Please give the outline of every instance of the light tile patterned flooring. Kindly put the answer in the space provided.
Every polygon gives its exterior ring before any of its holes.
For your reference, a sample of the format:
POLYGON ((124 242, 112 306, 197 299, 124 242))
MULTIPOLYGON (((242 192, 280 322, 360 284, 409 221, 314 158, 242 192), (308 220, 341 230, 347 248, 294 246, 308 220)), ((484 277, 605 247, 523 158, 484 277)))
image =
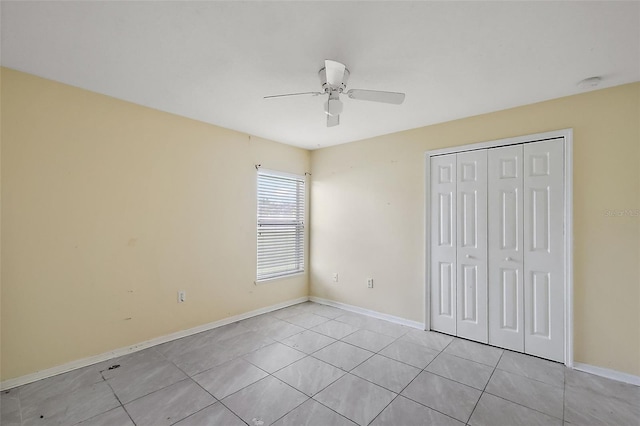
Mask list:
POLYGON ((636 426, 640 424, 640 388, 630 385, 567 369, 559 364, 437 333, 417 330, 326 306, 308 302, 242 321, 3 392, 1 396, 1 425, 151 425, 246 425, 253 426, 282 425, 467 425, 479 426, 552 425, 597 425, 636 426))

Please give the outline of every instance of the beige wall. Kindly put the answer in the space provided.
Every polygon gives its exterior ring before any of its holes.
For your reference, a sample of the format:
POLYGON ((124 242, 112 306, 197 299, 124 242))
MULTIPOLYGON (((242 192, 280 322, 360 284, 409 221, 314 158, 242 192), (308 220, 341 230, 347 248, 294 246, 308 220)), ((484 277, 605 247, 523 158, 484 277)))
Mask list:
POLYGON ((1 337, 2 381, 216 320, 307 295, 307 278, 303 276, 254 286, 256 241, 255 165, 300 174, 309 170, 309 152, 143 107, 4 68, 2 72, 2 166, 2 242, 1 337), (187 302, 177 304, 177 290, 187 291, 187 302))
POLYGON ((302 150, 168 114, 3 68, 1 75, 1 304, 1 380, 12 378, 308 294, 306 276, 255 286, 255 162, 271 169, 300 173, 313 169, 311 212, 311 294, 414 320, 423 321, 424 151, 433 149, 565 128, 574 127, 575 343, 576 361, 640 375, 640 219, 636 217, 606 218, 605 209, 640 209, 640 84, 627 85, 314 151, 302 150), (187 290, 187 303, 176 304, 176 290, 187 290), (340 272, 340 283, 331 283, 331 272, 340 272), (375 278, 375 289, 366 289, 367 277, 375 278))
POLYGON ((636 83, 469 118, 314 151, 312 155, 311 258, 310 290, 312 295, 342 302, 422 322, 424 311, 424 152, 429 150, 567 128, 574 128, 574 179, 575 361, 640 375, 640 217, 606 217, 606 209, 640 209, 640 83, 636 83), (374 289, 366 289, 366 277, 374 277, 374 289), (339 272, 339 283, 332 283, 332 272, 339 272))

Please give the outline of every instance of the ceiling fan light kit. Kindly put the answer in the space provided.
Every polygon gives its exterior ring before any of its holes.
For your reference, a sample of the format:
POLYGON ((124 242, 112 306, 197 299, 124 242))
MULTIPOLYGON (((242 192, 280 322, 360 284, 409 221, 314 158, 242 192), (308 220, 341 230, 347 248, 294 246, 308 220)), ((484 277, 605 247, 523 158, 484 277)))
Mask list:
POLYGON ((346 87, 350 73, 344 64, 331 60, 325 60, 325 67, 319 70, 319 75, 322 87, 325 93, 338 90, 341 94, 346 88, 346 87))
POLYGON ((331 60, 325 60, 325 66, 319 70, 319 74, 322 90, 322 92, 307 92, 265 96, 265 99, 270 98, 304 95, 329 95, 324 105, 324 111, 327 116, 327 127, 333 127, 339 125, 339 117, 343 110, 343 104, 340 98, 340 94, 344 93, 351 99, 379 102, 399 105, 404 101, 405 93, 368 90, 362 89, 352 89, 345 92, 350 73, 344 64, 331 60))

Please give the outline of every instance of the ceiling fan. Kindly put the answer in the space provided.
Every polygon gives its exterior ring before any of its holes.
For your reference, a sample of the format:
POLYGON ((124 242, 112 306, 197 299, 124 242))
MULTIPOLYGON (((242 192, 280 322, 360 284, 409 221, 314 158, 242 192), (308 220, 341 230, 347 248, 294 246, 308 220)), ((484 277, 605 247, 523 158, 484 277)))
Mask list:
POLYGON ((319 72, 322 90, 321 92, 307 92, 265 96, 264 99, 303 95, 329 95, 324 105, 324 110, 327 116, 327 127, 333 127, 339 125, 339 117, 343 110, 343 104, 340 98, 340 94, 345 94, 352 99, 395 104, 399 105, 404 101, 405 93, 381 91, 358 89, 352 89, 345 91, 350 73, 344 64, 331 60, 325 60, 325 66, 319 72))

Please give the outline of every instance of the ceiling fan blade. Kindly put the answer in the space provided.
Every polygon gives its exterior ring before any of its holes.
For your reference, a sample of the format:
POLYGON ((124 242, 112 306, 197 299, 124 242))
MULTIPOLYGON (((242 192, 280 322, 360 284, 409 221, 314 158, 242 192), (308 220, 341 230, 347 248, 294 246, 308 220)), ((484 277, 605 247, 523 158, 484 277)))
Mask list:
POLYGON ((325 60, 325 64, 326 80, 329 85, 333 87, 339 87, 343 82, 345 75, 346 66, 339 62, 331 60, 325 60))
POLYGON ((264 99, 293 96, 306 95, 311 95, 316 96, 324 94, 325 93, 317 92, 299 92, 301 93, 296 93, 284 94, 276 95, 264 96, 264 99))
POLYGON ((357 89, 352 89, 346 92, 349 98, 353 99, 362 100, 395 104, 399 105, 404 101, 405 97, 405 93, 393 92, 380 91, 357 89))
POLYGON ((339 125, 339 115, 327 115, 327 127, 334 127, 339 125))

